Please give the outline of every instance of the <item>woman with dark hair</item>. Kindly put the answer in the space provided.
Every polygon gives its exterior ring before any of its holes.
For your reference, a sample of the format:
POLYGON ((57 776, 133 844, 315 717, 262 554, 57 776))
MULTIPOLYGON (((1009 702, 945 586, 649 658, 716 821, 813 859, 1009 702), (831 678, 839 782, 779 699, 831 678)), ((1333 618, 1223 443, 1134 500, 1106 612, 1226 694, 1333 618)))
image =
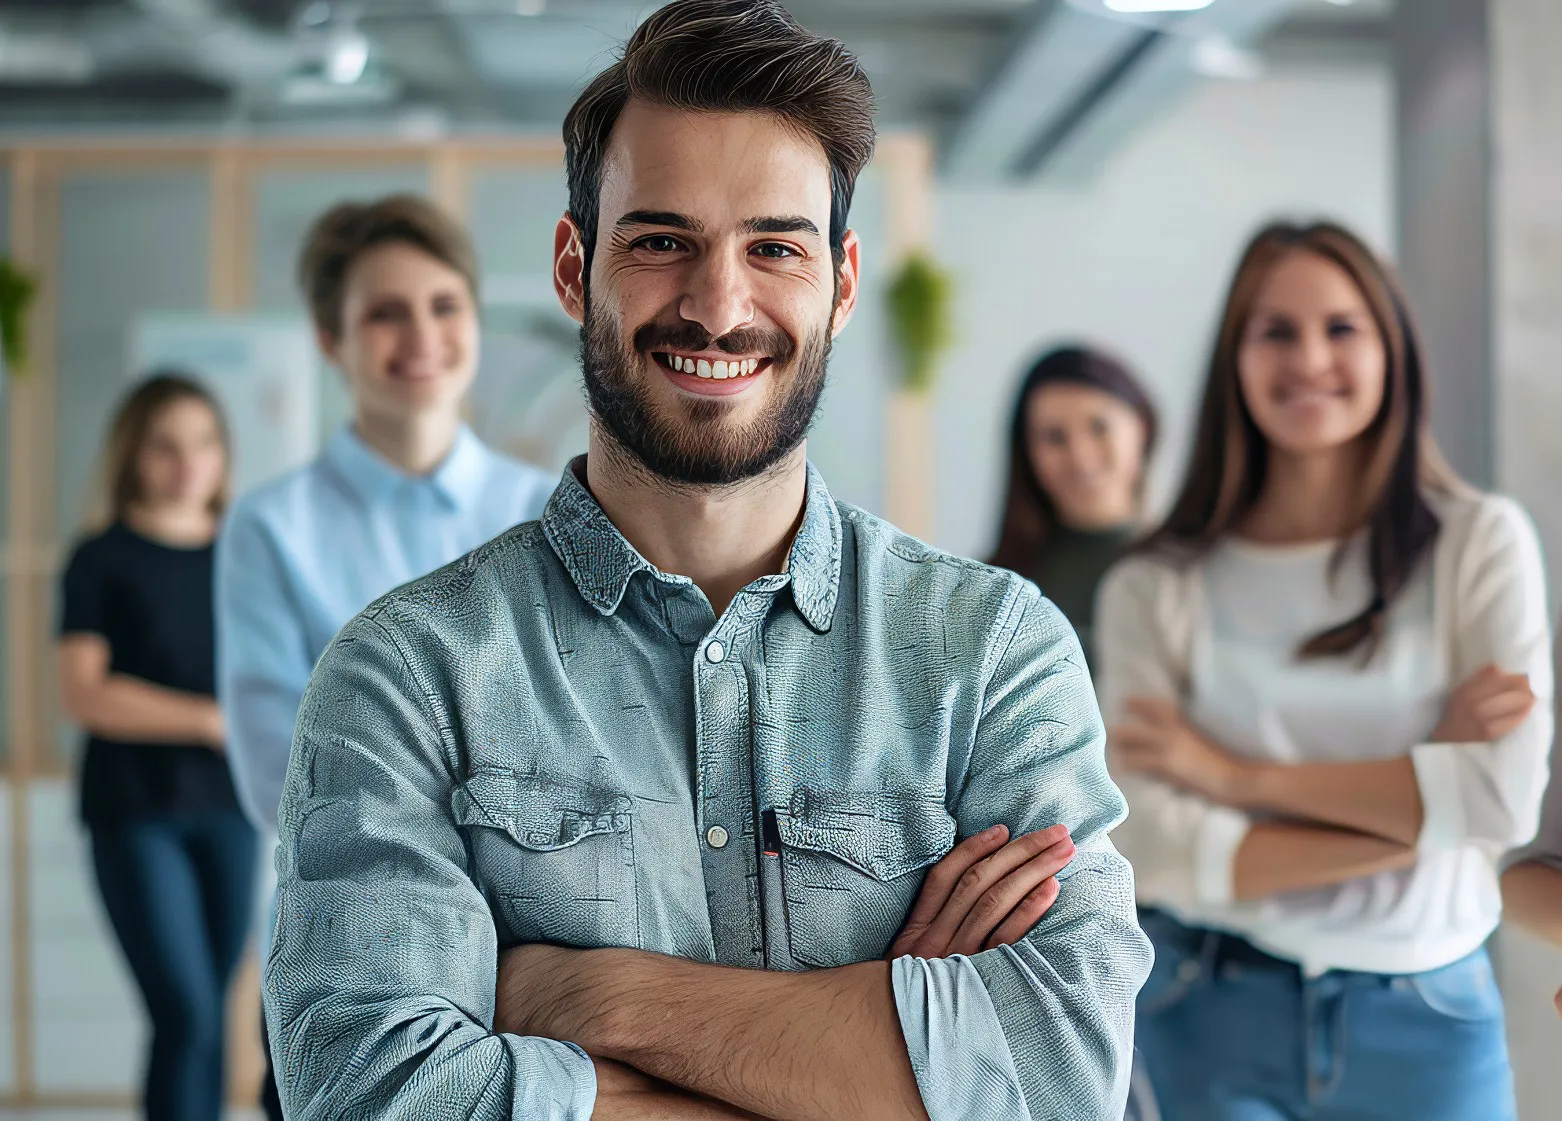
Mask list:
POLYGON ((89 833, 95 874, 105 910, 146 1004, 152 1028, 144 1094, 145 1115, 152 1121, 216 1121, 222 1112, 225 1006, 228 987, 248 932, 257 855, 256 838, 240 810, 223 754, 225 728, 214 696, 213 543, 227 497, 228 454, 225 427, 216 403, 206 390, 184 375, 168 372, 149 377, 127 396, 113 422, 106 458, 111 525, 77 545, 64 574, 58 667, 64 709, 88 734, 81 770, 80 813, 89 833))
POLYGON ((1134 864, 1143 924, 1158 955, 1140 999, 1138 1041, 1166 1120, 1502 1121, 1516 1116, 1500 998, 1483 945, 1499 921, 1498 858, 1534 833, 1552 714, 1535 700, 1553 682, 1543 574, 1535 530, 1512 501, 1475 492, 1452 475, 1430 440, 1421 347, 1395 278, 1358 237, 1329 224, 1264 229, 1242 257, 1217 338, 1188 477, 1166 523, 1103 581, 1098 620, 1098 682, 1110 750, 1132 812, 1114 839, 1134 864))
POLYGON ((1098 351, 1074 346, 1050 350, 1031 367, 1019 388, 1010 428, 1009 478, 1000 538, 990 562, 1034 581, 1074 625, 1089 656, 1097 583, 1137 532, 1148 460, 1155 444, 1158 425, 1156 411, 1142 387, 1122 363, 1098 351))

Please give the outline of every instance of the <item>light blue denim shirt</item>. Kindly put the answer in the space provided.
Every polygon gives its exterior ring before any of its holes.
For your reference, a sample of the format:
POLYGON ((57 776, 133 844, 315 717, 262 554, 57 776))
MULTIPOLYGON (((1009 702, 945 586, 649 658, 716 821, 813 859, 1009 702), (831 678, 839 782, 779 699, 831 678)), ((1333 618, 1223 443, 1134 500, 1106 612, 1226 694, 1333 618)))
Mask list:
POLYGON ((695 584, 652 568, 616 530, 571 469, 541 518, 383 599, 346 627, 322 658, 303 703, 283 805, 278 930, 264 982, 282 1099, 294 1121, 344 1117, 589 1121, 595 1101, 594 1065, 570 1042, 492 1033, 497 952, 518 943, 635 947, 723 965, 790 970, 839 966, 884 956, 929 868, 960 838, 1002 821, 1016 833, 1063 822, 1079 846, 1053 909, 1021 943, 968 957, 894 962, 893 992, 913 1068, 933 1121, 1105 1121, 1122 1117, 1130 1063, 1133 1004, 1151 957, 1135 918, 1131 872, 1105 836, 1125 807, 1104 766, 1102 724, 1075 634, 1029 582, 934 550, 833 499, 811 470, 804 518, 784 573, 750 583, 718 618, 695 584))
POLYGON ((340 628, 362 609, 388 591, 448 563, 521 522, 538 517, 555 483, 554 476, 494 452, 463 426, 444 463, 427 477, 409 477, 381 458, 347 428, 337 433, 316 461, 245 494, 232 508, 217 543, 216 568, 218 693, 226 721, 228 758, 244 809, 264 835, 273 835, 298 707, 315 661, 340 628))

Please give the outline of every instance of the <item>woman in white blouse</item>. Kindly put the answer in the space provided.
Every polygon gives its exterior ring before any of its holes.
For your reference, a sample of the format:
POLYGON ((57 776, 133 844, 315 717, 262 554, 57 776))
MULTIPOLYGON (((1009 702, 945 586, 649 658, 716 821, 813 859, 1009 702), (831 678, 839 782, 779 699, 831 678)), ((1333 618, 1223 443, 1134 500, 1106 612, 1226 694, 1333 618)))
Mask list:
POLYGON ((1499 1121, 1515 1117, 1500 998, 1483 945, 1499 920, 1497 859, 1533 834, 1553 716, 1533 691, 1552 689, 1544 581, 1535 531, 1515 503, 1468 489, 1445 466, 1428 436, 1422 351, 1393 276, 1359 239, 1337 226, 1276 226, 1259 233, 1240 262, 1214 352, 1188 479, 1168 521, 1105 579, 1097 608, 1098 690, 1130 816, 1113 838, 1135 866, 1144 925, 1159 959, 1140 999, 1139 1042, 1166 1121, 1499 1121))

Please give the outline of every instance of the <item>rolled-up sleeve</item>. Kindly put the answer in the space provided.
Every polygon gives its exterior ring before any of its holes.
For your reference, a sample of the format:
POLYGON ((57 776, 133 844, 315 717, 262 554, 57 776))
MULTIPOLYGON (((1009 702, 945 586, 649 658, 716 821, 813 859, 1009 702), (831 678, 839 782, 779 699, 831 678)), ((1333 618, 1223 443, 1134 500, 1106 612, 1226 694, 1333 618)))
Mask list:
MULTIPOLYGON (((1248 815, 1145 775, 1125 774, 1117 776, 1130 808, 1129 818, 1113 837, 1135 869, 1140 900, 1176 908, 1232 904, 1235 858, 1252 824, 1248 815)), ((1135 557, 1121 562, 1106 575, 1098 594, 1096 618, 1096 684, 1103 716, 1109 724, 1123 719, 1128 698, 1145 697, 1184 703, 1187 691, 1186 645, 1195 589, 1180 571, 1155 558, 1135 557)))
POLYGON ((286 566, 264 521, 253 508, 241 502, 228 517, 218 541, 215 566, 218 697, 224 714, 229 766, 240 801, 251 820, 267 837, 276 833, 279 807, 298 710, 318 649, 310 649, 302 617, 288 583, 286 566))
POLYGON ((1542 806, 1538 831, 1531 841, 1510 853, 1505 863, 1510 865, 1526 861, 1535 861, 1562 871, 1562 780, 1558 777, 1562 769, 1562 743, 1555 737, 1556 707, 1558 694, 1554 677, 1562 666, 1562 628, 1558 628, 1558 637, 1552 650, 1553 672, 1552 706, 1553 710, 1553 735, 1548 783, 1542 806))
POLYGON ((1498 856, 1536 835, 1554 726, 1552 702, 1553 672, 1544 569, 1537 535, 1526 513, 1508 498, 1489 498, 1482 501, 1466 546, 1453 572, 1451 684, 1455 685, 1486 665, 1527 675, 1538 702, 1515 730, 1491 743, 1426 743, 1413 747, 1411 757, 1425 810, 1417 847, 1427 851, 1450 850, 1473 844, 1498 856))
POLYGON ((596 1100, 592 1060, 568 1042, 493 1033, 498 938, 490 911, 469 872, 466 847, 453 819, 454 754, 443 704, 403 651, 415 646, 386 615, 370 612, 348 625, 324 654, 304 699, 282 804, 277 935, 264 977, 265 1004, 282 1102, 293 1121, 362 1117, 416 1121, 589 1121, 596 1100))
POLYGON ((898 1012, 925 1106, 934 1121, 981 1116, 1089 1121, 1122 1117, 1131 1065, 1134 1000, 1150 968, 1151 950, 1136 921, 1131 870, 1106 836, 1122 818, 1125 803, 1105 770, 1103 728, 1079 642, 1060 614, 1028 585, 1017 585, 1006 646, 1001 643, 968 759, 954 776, 959 831, 966 836, 1002 821, 1016 835, 1062 822, 1070 827, 1078 852, 1062 877, 1059 898, 1030 934, 1013 946, 940 960, 902 959, 894 963, 893 980, 898 1012))

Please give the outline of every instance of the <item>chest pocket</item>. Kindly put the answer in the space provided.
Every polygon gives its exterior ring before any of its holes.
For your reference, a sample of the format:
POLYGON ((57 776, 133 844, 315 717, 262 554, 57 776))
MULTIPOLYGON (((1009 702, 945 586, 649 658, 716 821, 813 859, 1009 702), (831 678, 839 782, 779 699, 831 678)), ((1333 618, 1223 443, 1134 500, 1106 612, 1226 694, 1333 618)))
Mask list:
POLYGON ((776 812, 789 943, 793 958, 806 965, 827 968, 882 958, 907 916, 924 879, 924 871, 952 848, 956 829, 940 798, 917 794, 855 793, 803 788, 794 793, 790 806, 776 812))
POLYGON ((468 835, 479 885, 490 903, 505 945, 540 942, 585 948, 639 946, 632 805, 628 796, 560 777, 483 767, 453 793, 453 817, 468 835))

